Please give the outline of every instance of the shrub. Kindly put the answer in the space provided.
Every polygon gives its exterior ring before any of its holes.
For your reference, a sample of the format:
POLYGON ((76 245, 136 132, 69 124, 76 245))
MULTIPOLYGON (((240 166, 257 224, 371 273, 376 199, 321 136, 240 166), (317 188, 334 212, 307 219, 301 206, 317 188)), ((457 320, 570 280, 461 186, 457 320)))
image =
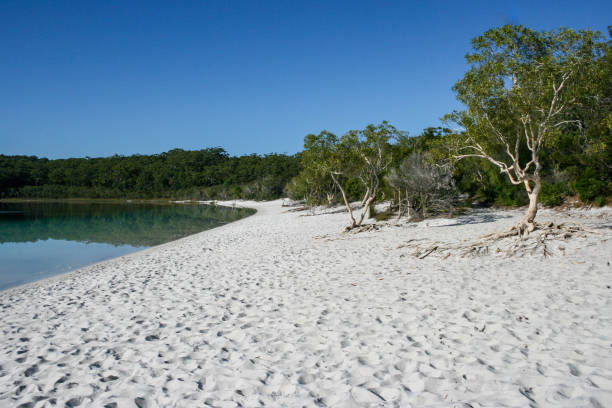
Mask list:
POLYGON ((566 183, 543 183, 542 188, 540 194, 540 202, 545 206, 549 207, 561 205, 564 201, 565 197, 568 195, 569 191, 568 187, 566 183))
POLYGON ((452 213, 460 203, 461 197, 455 185, 450 167, 429 162, 428 156, 418 153, 414 153, 409 156, 396 168, 392 169, 387 177, 387 181, 393 188, 402 193, 402 205, 417 213, 424 218, 428 216, 443 213, 452 213))
POLYGON ((576 180, 573 184, 573 186, 581 201, 585 203, 591 203, 596 201, 605 203, 605 198, 607 191, 607 183, 601 180, 598 173, 590 167, 586 167, 581 175, 576 180))

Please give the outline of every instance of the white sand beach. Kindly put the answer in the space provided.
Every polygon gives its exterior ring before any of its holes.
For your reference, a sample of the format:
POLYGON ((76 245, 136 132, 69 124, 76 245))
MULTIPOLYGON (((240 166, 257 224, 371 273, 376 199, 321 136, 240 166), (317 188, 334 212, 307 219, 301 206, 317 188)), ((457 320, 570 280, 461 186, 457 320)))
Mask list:
POLYGON ((542 209, 537 220, 576 221, 600 233, 553 244, 553 257, 529 256, 508 258, 494 254, 472 258, 430 256, 420 261, 399 245, 411 239, 436 239, 451 242, 503 229, 520 219, 521 211, 486 210, 454 219, 435 219, 413 224, 388 225, 377 231, 349 234, 341 233, 348 220, 346 213, 309 216, 307 212, 291 212, 278 201, 262 203, 241 202, 259 211, 249 218, 163 245, 95 265, 65 275, 0 292, 0 407, 480 407, 612 407, 612 208, 563 212, 542 209))

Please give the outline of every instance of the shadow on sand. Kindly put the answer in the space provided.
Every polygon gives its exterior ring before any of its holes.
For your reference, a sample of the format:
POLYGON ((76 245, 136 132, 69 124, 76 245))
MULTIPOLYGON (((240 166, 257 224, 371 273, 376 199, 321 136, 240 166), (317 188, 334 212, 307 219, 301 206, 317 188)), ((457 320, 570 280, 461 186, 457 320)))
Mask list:
POLYGON ((497 221, 503 219, 512 218, 511 215, 502 214, 490 212, 475 212, 470 214, 464 215, 457 217, 456 222, 452 224, 446 224, 437 226, 439 227, 458 226, 462 225, 475 224, 488 223, 497 221))

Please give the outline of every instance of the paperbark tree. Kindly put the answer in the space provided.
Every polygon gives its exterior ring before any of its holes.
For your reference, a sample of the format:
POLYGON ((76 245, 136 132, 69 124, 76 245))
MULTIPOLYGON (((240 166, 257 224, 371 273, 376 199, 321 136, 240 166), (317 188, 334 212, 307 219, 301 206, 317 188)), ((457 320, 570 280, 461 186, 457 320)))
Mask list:
POLYGON ((346 152, 345 173, 360 181, 364 188, 365 193, 361 201, 361 213, 358 220, 351 219, 352 223, 350 229, 361 225, 375 200, 381 186, 384 176, 392 162, 392 156, 391 143, 400 136, 400 132, 385 120, 380 125, 368 125, 364 130, 353 130, 346 133, 341 140, 342 150, 346 152))
POLYGON ((318 135, 310 134, 305 137, 304 150, 302 157, 304 170, 313 173, 329 175, 335 186, 340 193, 349 215, 350 224, 346 229, 350 229, 360 226, 366 217, 380 189, 382 178, 391 162, 391 154, 390 143, 399 133, 395 128, 386 122, 383 122, 379 125, 369 125, 363 130, 353 130, 348 132, 340 138, 329 132, 323 131, 318 135), (355 216, 345 186, 346 180, 354 180, 361 183, 365 192, 362 201, 360 216, 355 216))
MULTIPOLYGON (((336 135, 324 130, 317 135, 311 134, 306 136, 304 142, 304 151, 302 155, 303 173, 318 174, 317 180, 321 180, 328 176, 332 181, 333 185, 340 191, 351 221, 350 228, 359 225, 355 218, 343 183, 344 179, 348 178, 351 172, 351 166, 354 165, 355 159, 352 155, 354 151, 351 141, 344 137, 340 140, 336 135)), ((325 187, 329 188, 329 184, 325 183, 325 187)), ((331 194, 332 190, 328 190, 331 194)))
POLYGON ((452 138, 455 159, 474 157, 487 160, 499 168, 500 172, 507 175, 512 184, 523 185, 529 197, 529 206, 525 215, 515 228, 520 233, 533 231, 539 194, 542 186, 542 152, 546 145, 568 128, 582 126, 576 114, 580 92, 592 73, 596 60, 602 56, 602 45, 599 34, 591 31, 575 31, 568 29, 546 32, 537 32, 521 26, 507 25, 487 32, 471 41, 474 51, 465 57, 471 68, 454 87, 457 97, 466 107, 465 111, 453 113, 446 118, 459 124, 464 129, 452 138))

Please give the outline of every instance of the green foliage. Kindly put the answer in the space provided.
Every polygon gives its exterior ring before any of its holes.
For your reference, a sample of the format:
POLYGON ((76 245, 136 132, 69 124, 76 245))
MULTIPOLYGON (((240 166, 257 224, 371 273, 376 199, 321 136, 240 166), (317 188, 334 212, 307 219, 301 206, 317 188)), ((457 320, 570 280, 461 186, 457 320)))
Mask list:
POLYGON ((600 203, 605 201, 605 196, 610 193, 608 189, 609 184, 600 179, 598 173, 590 167, 586 167, 582 173, 572 184, 580 199, 582 201, 586 203, 592 203, 596 201, 600 203))
POLYGON ((90 158, 50 160, 24 156, 0 156, 0 198, 18 197, 29 198, 63 198, 67 197, 96 198, 153 198, 158 197, 179 198, 216 199, 228 198, 271 199, 280 197, 287 182, 299 172, 299 157, 277 154, 230 157, 222 148, 211 148, 197 151, 186 151, 178 149, 157 155, 114 156, 106 158, 90 158))
POLYGON ((461 147, 478 144, 495 159, 503 162, 509 159, 509 154, 518 155, 519 162, 525 166, 531 157, 523 154, 529 141, 525 136, 525 131, 537 133, 535 150, 545 143, 554 143, 554 136, 558 136, 563 126, 556 124, 564 122, 565 127, 576 123, 574 112, 568 107, 594 74, 596 62, 602 55, 602 44, 597 33, 586 31, 576 32, 567 28, 549 32, 537 32, 522 26, 508 25, 487 31, 472 41, 474 52, 465 57, 471 68, 454 87, 457 97, 468 109, 463 112, 457 112, 454 117, 467 131, 456 136, 465 136, 470 140, 459 140, 461 147), (506 144, 512 149, 507 155, 506 144), (551 109, 558 113, 551 116, 551 109))
POLYGON ((392 162, 392 142, 397 139, 400 134, 394 127, 385 121, 378 125, 368 125, 364 130, 350 130, 340 138, 327 131, 323 131, 317 135, 311 133, 304 138, 304 150, 301 156, 301 166, 302 170, 299 175, 292 180, 287 187, 287 191, 292 199, 302 199, 311 204, 333 203, 338 201, 338 192, 344 192, 349 200, 361 200, 365 194, 376 195, 382 186, 382 177, 387 167, 392 162))
POLYGON ((285 187, 285 195, 289 198, 293 200, 307 200, 309 193, 308 183, 307 179, 304 175, 300 173, 291 180, 285 187))
POLYGON ((397 139, 397 143, 392 146, 393 151, 394 167, 397 167, 402 160, 414 153, 422 153, 427 152, 428 156, 433 160, 448 160, 449 156, 447 139, 452 133, 451 129, 439 127, 427 127, 420 135, 412 137, 405 132, 399 132, 397 139))
POLYGON ((567 183, 549 183, 543 182, 542 189, 540 195, 540 200, 543 205, 549 207, 558 206, 562 204, 570 192, 567 183))
POLYGON ((304 140, 304 150, 301 154, 301 172, 287 184, 286 191, 290 198, 298 200, 305 200, 308 205, 330 204, 334 202, 336 197, 336 186, 331 176, 331 170, 339 166, 340 154, 338 147, 339 139, 333 134, 323 130, 319 135, 311 134, 307 135, 304 140))
MULTIPOLYGON (((464 130, 448 135, 446 143, 455 158, 487 160, 487 165, 458 164, 459 186, 484 202, 502 205, 516 205, 524 202, 525 194, 519 191, 524 187, 528 193, 553 170, 567 173, 575 188, 590 200, 604 193, 606 183, 593 183, 594 178, 610 180, 610 96, 612 72, 610 68, 610 42, 604 42, 600 34, 589 30, 576 31, 569 29, 537 32, 522 26, 508 25, 489 30, 472 41, 473 52, 465 57, 471 68, 453 88, 466 110, 448 115, 447 119, 460 125, 464 130), (578 182, 582 169, 591 162, 597 163, 596 175, 587 176, 588 182, 578 182), (490 167, 517 186, 513 187, 499 179, 490 167), (472 167, 473 175, 465 170, 472 167)), ((545 204, 553 205, 559 203, 570 192, 567 183, 555 181, 544 185, 541 198, 545 204)))
MULTIPOLYGON (((385 221, 390 219, 394 217, 394 212, 390 211, 387 210, 382 212, 370 214, 375 218, 376 221, 385 221)), ((371 207, 372 209, 375 207, 371 207)))

